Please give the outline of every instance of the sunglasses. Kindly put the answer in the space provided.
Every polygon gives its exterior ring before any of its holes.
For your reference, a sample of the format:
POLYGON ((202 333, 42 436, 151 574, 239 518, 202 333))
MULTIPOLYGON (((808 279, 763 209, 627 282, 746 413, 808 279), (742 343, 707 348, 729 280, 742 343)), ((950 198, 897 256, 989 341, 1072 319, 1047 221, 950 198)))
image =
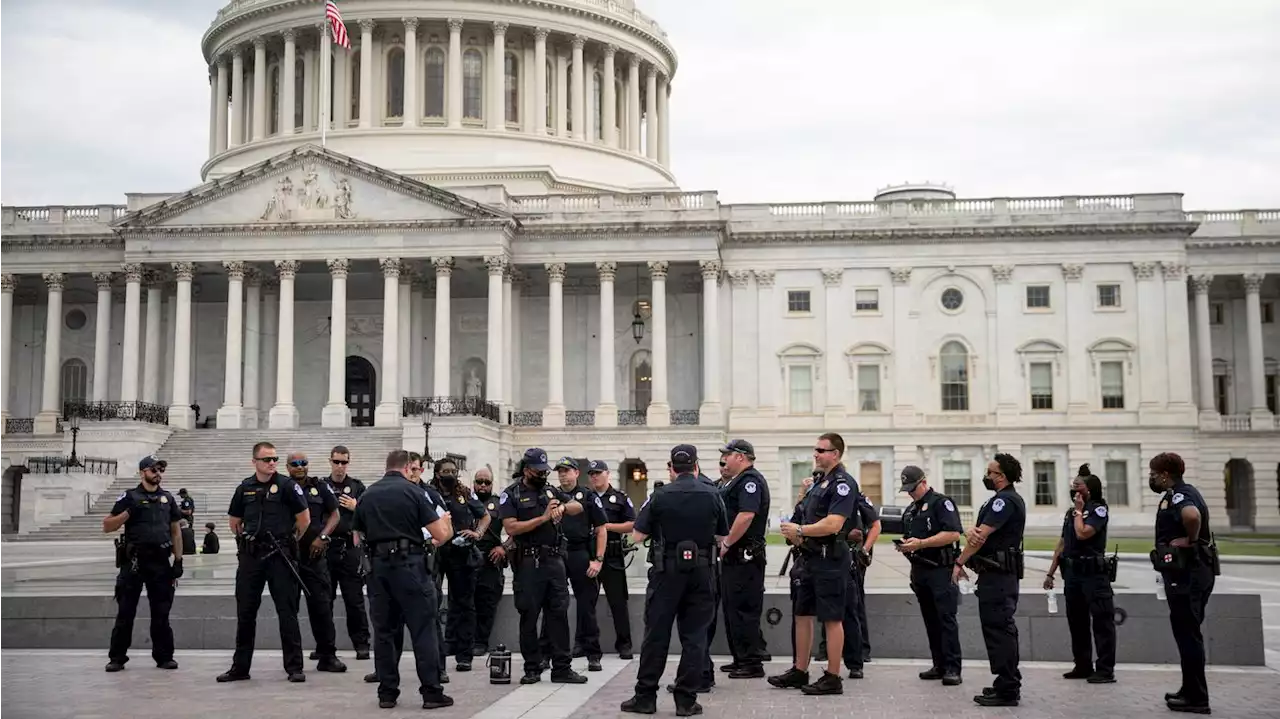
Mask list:
POLYGON ((350 460, 335 460, 331 459, 330 462, 335 465, 348 465, 350 460))
POLYGON ((813 451, 817 454, 833 453, 837 451, 833 448, 829 448, 815 447, 813 451))
POLYGON ((723 467, 727 466, 727 462, 723 459, 719 461, 719 466, 723 467))
POLYGON ((491 486, 492 482, 488 480, 475 480, 473 483, 477 486, 491 486))
POLYGON ((304 460, 292 460, 289 462, 289 466, 294 467, 304 467, 308 466, 308 461, 304 460))
POLYGON ((276 456, 267 456, 265 457, 258 457, 254 460, 258 462, 269 463, 276 463, 280 459, 276 456))
POLYGON ((159 474, 166 472, 166 467, 162 466, 154 466, 150 468, 149 467, 149 471, 159 474))

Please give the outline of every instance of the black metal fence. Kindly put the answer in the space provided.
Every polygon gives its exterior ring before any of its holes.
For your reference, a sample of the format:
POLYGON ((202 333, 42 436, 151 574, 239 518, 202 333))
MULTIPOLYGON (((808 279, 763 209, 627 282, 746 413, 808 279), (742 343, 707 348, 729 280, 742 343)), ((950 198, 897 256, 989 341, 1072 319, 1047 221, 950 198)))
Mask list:
POLYGON ((59 474, 75 472, 80 473, 113 475, 117 474, 118 461, 113 459, 86 457, 76 457, 74 463, 70 457, 50 456, 28 457, 25 463, 27 470, 34 474, 59 474))
POLYGON ((670 415, 670 424, 674 426, 683 426, 698 425, 700 421, 700 415, 699 410, 671 410, 670 415))
POLYGON ((75 417, 86 420, 98 421, 113 420, 131 420, 155 424, 168 425, 168 407, 144 402, 98 401, 96 402, 68 402, 63 405, 63 419, 69 419, 75 417))
POLYGON ((18 434, 34 434, 34 418, 7 418, 5 421, 5 434, 13 435, 18 434))
POLYGON ((496 422, 501 422, 501 411, 497 404, 477 398, 443 397, 425 397, 417 398, 405 397, 402 402, 402 417, 422 416, 429 412, 433 416, 476 416, 496 422))

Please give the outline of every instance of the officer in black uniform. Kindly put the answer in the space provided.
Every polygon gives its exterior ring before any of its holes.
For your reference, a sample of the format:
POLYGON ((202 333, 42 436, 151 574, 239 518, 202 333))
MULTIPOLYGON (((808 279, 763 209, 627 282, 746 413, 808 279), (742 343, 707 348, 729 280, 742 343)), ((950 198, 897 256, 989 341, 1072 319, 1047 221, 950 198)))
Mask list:
POLYGON ((294 451, 288 457, 288 471, 290 476, 302 489, 308 504, 310 516, 309 527, 299 541, 300 556, 298 566, 302 582, 309 620, 316 646, 312 659, 318 660, 317 671, 346 672, 346 665, 336 657, 336 635, 332 613, 333 604, 327 554, 329 548, 330 534, 338 525, 338 502, 327 483, 308 475, 309 461, 305 453, 294 451))
POLYGON ((1110 564, 1105 555, 1108 519, 1108 509, 1103 493, 1100 479, 1090 473, 1088 464, 1083 464, 1071 486, 1073 508, 1066 512, 1061 535, 1043 585, 1046 591, 1053 590, 1055 570, 1062 566, 1067 619, 1071 636, 1074 668, 1062 676, 1068 679, 1084 679, 1093 684, 1114 683, 1116 633, 1114 615, 1114 597, 1110 577, 1110 564), (1092 660, 1091 623, 1092 635, 1097 651, 1096 671, 1092 660))
POLYGON ((499 514, 505 530, 516 542, 511 557, 514 573, 513 587, 515 604, 520 616, 520 647, 524 662, 523 685, 541 681, 541 651, 538 635, 538 618, 544 611, 547 616, 547 636, 553 651, 551 682, 583 684, 588 679, 572 670, 567 612, 569 601, 562 536, 558 524, 565 515, 576 515, 583 511, 582 505, 560 490, 546 485, 550 469, 545 451, 539 448, 529 448, 518 465, 516 480, 499 497, 499 514))
POLYGON ((446 636, 451 639, 457 670, 464 673, 471 670, 476 621, 475 586, 478 570, 485 560, 476 544, 488 529, 490 516, 476 495, 459 481, 459 468, 452 459, 443 458, 434 462, 432 486, 446 500, 446 508, 451 514, 454 536, 450 543, 439 547, 440 571, 448 580, 448 603, 446 636))
POLYGON ((396 640, 402 640, 406 624, 410 633, 424 710, 451 706, 454 700, 444 694, 439 678, 440 658, 438 646, 436 595, 423 557, 424 535, 429 535, 436 544, 447 542, 452 534, 450 519, 438 513, 423 487, 409 481, 406 476, 410 453, 404 450, 394 450, 387 456, 385 476, 370 486, 357 505, 353 525, 368 558, 370 571, 368 582, 375 634, 374 657, 379 683, 377 693, 381 709, 395 707, 399 694, 399 664, 401 649, 396 640))
POLYGON ((116 582, 115 594, 118 610, 110 641, 109 660, 105 668, 107 672, 119 672, 128 661, 127 653, 132 641, 133 626, 142 590, 146 587, 150 608, 150 631, 153 658, 160 669, 178 669, 174 656, 174 642, 169 616, 173 601, 176 581, 183 573, 179 522, 181 518, 178 503, 170 493, 160 488, 167 464, 152 455, 143 458, 139 463, 140 484, 118 497, 110 513, 103 521, 103 533, 111 534, 124 527, 123 539, 117 541, 117 565, 120 569, 116 582))
POLYGON ((340 590, 344 602, 348 635, 355 650, 357 660, 367 660, 370 656, 370 635, 363 588, 364 582, 360 570, 361 550, 353 545, 351 526, 357 504, 366 487, 362 481, 347 474, 351 455, 347 447, 338 445, 331 450, 329 459, 330 473, 326 481, 339 502, 339 519, 337 527, 333 533, 327 554, 331 584, 330 599, 332 604, 340 590))
POLYGON ((491 469, 485 467, 476 470, 473 479, 473 491, 484 507, 490 518, 488 526, 477 545, 485 559, 477 573, 475 590, 476 630, 472 656, 483 656, 489 652, 489 642, 494 622, 505 584, 504 570, 507 565, 507 551, 502 541, 502 524, 498 516, 497 496, 493 492, 493 474, 491 469))
POLYGON ((216 678, 219 683, 249 679, 255 638, 257 613, 260 608, 264 586, 268 586, 278 615, 284 666, 290 682, 304 682, 302 645, 298 618, 300 586, 297 571, 297 539, 307 531, 311 517, 303 491, 292 479, 276 472, 279 457, 274 446, 267 442, 258 442, 253 449, 254 473, 237 487, 229 506, 230 528, 238 543, 238 566, 236 580, 237 624, 236 645, 231 668, 216 678))
POLYGON ((709 648, 705 642, 715 607, 712 562, 718 551, 718 542, 729 533, 726 509, 718 491, 708 483, 698 480, 697 449, 690 445, 678 445, 672 449, 668 469, 672 481, 655 491, 637 516, 632 536, 636 544, 651 536, 651 566, 645 611, 646 623, 634 696, 620 705, 623 712, 655 714, 657 687, 665 669, 673 621, 678 623, 681 652, 673 693, 678 717, 703 713, 695 697, 709 648))
POLYGON ((851 531, 849 537, 854 554, 852 563, 854 586, 857 593, 857 611, 860 633, 860 642, 846 641, 846 653, 855 648, 860 659, 859 666, 871 660, 871 647, 869 639, 869 626, 867 618, 866 585, 866 574, 873 559, 875 545, 881 533, 882 526, 878 511, 873 503, 865 494, 861 494, 857 508, 860 516, 862 529, 851 531))
POLYGON ((1182 684, 1177 692, 1166 694, 1167 707, 1174 711, 1207 714, 1211 712, 1205 669, 1205 650, 1201 627, 1220 566, 1211 531, 1209 509, 1198 489, 1184 481, 1185 464, 1178 454, 1161 453, 1149 462, 1149 488, 1162 495, 1155 520, 1155 548, 1151 554, 1153 565, 1161 575, 1170 612, 1170 622, 1181 660, 1182 684))
POLYGON ((910 464, 902 470, 900 490, 908 493, 912 503, 903 514, 904 538, 894 545, 910 562, 910 587, 917 599, 925 626, 932 660, 931 668, 918 674, 922 680, 941 680, 946 687, 962 684, 962 656, 957 620, 959 588, 952 578, 954 563, 959 555, 958 541, 964 529, 953 500, 930 487, 923 470, 910 464))
MULTIPOLYGON (((814 466, 824 473, 822 479, 809 490, 803 502, 803 515, 800 522, 784 522, 781 526, 782 535, 799 548, 792 577, 796 585, 794 612, 796 619, 796 664, 785 673, 767 679, 771 685, 781 688, 799 688, 807 695, 843 694, 843 686, 840 668, 845 638, 843 626, 851 560, 848 543, 842 539, 847 532, 846 523, 855 514, 860 493, 856 482, 840 462, 846 445, 837 433, 825 433, 818 438, 814 448, 814 466), (827 668, 821 678, 809 684, 809 667, 812 652, 815 616, 823 623, 827 634, 827 668)), ((861 637, 850 637, 850 641, 858 641, 861 637)))
POLYGON ((621 659, 628 660, 633 658, 631 629, 628 609, 629 593, 627 584, 624 539, 633 529, 636 516, 635 509, 630 499, 626 494, 610 485, 610 469, 604 460, 591 460, 588 467, 588 474, 592 489, 601 501, 605 522, 601 530, 605 535, 606 540, 603 564, 599 574, 599 581, 604 591, 611 615, 615 632, 615 648, 621 659))
POLYGON ((757 678, 766 676, 762 664, 771 660, 760 626, 763 602, 766 561, 766 533, 769 515, 770 499, 768 483, 753 464, 755 458, 753 446, 745 440, 734 439, 722 448, 720 460, 728 477, 721 486, 720 493, 730 524, 729 532, 719 551, 721 559, 721 594, 728 642, 733 659, 729 673, 730 678, 757 678))
MULTIPOLYGON (((853 514, 845 523, 841 532, 842 539, 848 544, 850 552, 850 563, 845 594, 845 605, 842 623, 845 639, 842 650, 842 656, 850 679, 862 679, 864 675, 864 665, 865 657, 863 643, 865 632, 863 625, 865 614, 865 597, 862 577, 866 562, 870 561, 868 551, 864 545, 864 541, 870 531, 878 535, 877 518, 873 505, 860 493, 853 514)), ((819 649, 819 656, 827 654, 825 625, 822 629, 823 640, 819 649)))
MULTIPOLYGON (((576 460, 568 456, 560 458, 554 467, 559 483, 559 489, 583 506, 581 514, 562 517, 559 527, 565 541, 565 565, 567 577, 575 600, 576 610, 572 657, 588 657, 588 671, 601 671, 601 651, 596 611, 600 589, 598 579, 606 546, 606 536, 601 528, 606 521, 600 499, 591 488, 579 486, 580 469, 576 460)), ((547 666, 552 649, 547 632, 548 616, 543 615, 540 639, 543 669, 547 666)))
POLYGON ((992 685, 973 698, 981 706, 1017 706, 1020 698, 1021 676, 1019 669, 1018 632, 1015 619, 1019 595, 1019 582, 1023 574, 1022 543, 1026 519, 1025 502, 1012 486, 1021 481, 1022 469, 1019 461, 1010 454, 998 453, 989 463, 983 481, 985 488, 996 492, 979 510, 974 527, 966 533, 966 546, 957 559, 952 581, 967 578, 966 566, 978 573, 977 592, 980 620, 991 671, 996 677, 992 685))
POLYGON ((195 502, 190 498, 187 488, 181 488, 178 495, 180 519, 186 519, 189 526, 194 527, 194 520, 195 502))

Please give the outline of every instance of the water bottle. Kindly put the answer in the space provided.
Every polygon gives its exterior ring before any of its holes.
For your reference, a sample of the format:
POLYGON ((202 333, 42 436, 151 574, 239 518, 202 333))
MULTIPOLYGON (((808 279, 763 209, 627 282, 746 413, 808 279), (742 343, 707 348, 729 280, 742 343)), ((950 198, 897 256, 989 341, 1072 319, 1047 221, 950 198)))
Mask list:
POLYGON ((1049 614, 1058 614, 1058 603, 1056 590, 1051 590, 1046 593, 1047 599, 1047 609, 1049 614))
POLYGON ((971 582, 967 578, 961 580, 958 584, 960 593, 963 595, 971 594, 973 590, 971 582))
POLYGON ((1156 582, 1156 596, 1159 601, 1166 601, 1166 595, 1162 575, 1157 573, 1156 582))

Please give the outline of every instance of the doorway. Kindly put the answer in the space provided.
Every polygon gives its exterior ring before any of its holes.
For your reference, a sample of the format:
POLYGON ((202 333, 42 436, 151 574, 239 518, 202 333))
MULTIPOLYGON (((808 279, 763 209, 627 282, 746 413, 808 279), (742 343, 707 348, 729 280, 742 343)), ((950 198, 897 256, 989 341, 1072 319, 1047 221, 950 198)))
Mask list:
POLYGON ((861 462, 857 479, 861 491, 877 508, 883 504, 882 498, 883 494, 882 479, 882 464, 878 462, 861 462))
POLYGON ((345 359, 345 390, 351 418, 351 426, 374 426, 374 411, 376 404, 376 373, 371 363, 363 357, 352 355, 345 359))
POLYGON ((1227 462, 1224 471, 1226 506, 1230 527, 1252 527, 1254 512, 1253 500, 1254 474, 1252 465, 1248 460, 1236 458, 1227 462))
POLYGON ((644 462, 638 459, 628 458, 619 465, 617 476, 619 487, 628 497, 638 512, 639 509, 648 498, 649 486, 647 468, 644 462))

